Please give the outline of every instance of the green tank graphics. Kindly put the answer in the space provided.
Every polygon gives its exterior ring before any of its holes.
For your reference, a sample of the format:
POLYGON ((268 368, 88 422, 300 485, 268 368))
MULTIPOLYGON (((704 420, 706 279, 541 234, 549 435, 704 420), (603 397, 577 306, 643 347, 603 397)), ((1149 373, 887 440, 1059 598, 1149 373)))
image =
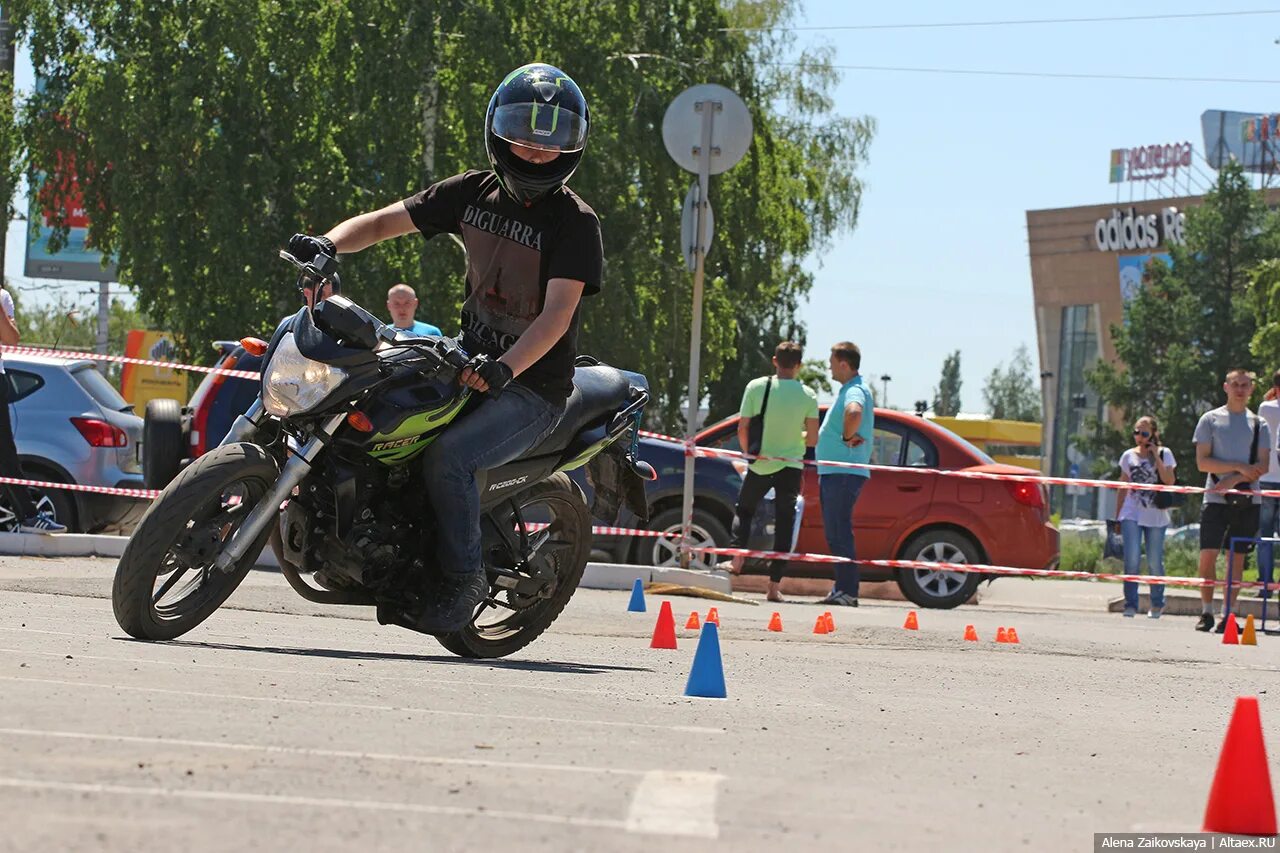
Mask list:
POLYGON ((440 433, 441 429, 455 418, 469 399, 469 393, 463 393, 446 402, 440 407, 409 416, 395 429, 388 434, 378 433, 369 438, 368 451, 371 456, 387 465, 396 466, 410 461, 426 449, 440 433))

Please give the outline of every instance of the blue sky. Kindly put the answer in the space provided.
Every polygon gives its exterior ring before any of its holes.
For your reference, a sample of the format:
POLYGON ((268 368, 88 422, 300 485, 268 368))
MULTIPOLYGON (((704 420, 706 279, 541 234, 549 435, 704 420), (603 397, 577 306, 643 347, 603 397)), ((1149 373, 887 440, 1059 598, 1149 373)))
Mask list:
MULTIPOLYGON (((1189 140, 1200 150, 1199 116, 1206 108, 1280 112, 1277 85, 1024 78, 847 70, 835 95, 837 113, 874 116, 879 126, 863 176, 867 186, 859 226, 812 263, 816 285, 801 315, 809 329, 810 355, 824 357, 829 343, 850 338, 862 347, 866 376, 892 375, 887 402, 908 409, 914 400, 930 398, 946 354, 961 349, 964 411, 981 411, 983 378, 1023 343, 1035 353, 1035 332, 1024 211, 1115 201, 1116 189, 1106 181, 1110 149, 1189 140)), ((1066 7, 1011 2, 852 4, 838 0, 802 0, 801 26, 823 26, 823 31, 798 33, 800 43, 826 43, 836 48, 836 64, 1035 72, 1280 79, 1280 15, 1174 20, 906 30, 840 31, 835 26, 1194 13, 1267 8, 1257 3, 1169 0, 1158 5, 1082 0, 1066 7)), ((8 235, 6 273, 25 294, 33 282, 21 278, 24 228, 12 227, 8 235)), ((29 293, 44 301, 60 291, 91 308, 85 283, 29 293)), ((30 67, 19 53, 18 87, 31 87, 30 67)))

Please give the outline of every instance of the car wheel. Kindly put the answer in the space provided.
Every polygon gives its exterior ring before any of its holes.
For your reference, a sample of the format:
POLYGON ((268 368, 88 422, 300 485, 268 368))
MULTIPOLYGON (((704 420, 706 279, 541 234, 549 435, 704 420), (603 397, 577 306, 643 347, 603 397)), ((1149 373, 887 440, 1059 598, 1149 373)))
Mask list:
MULTIPOLYGON (((671 568, 678 568, 680 564, 679 544, 682 533, 682 508, 674 507, 657 514, 650 522, 648 529, 665 533, 662 537, 644 538, 637 542, 635 550, 637 564, 671 568)), ((702 508, 694 507, 690 535, 695 546, 726 547, 731 543, 729 533, 716 517, 702 508)), ((723 557, 715 554, 695 553, 690 561, 690 568, 708 570, 712 569, 723 557)))
MULTIPOLYGON (((917 569, 901 569, 898 573, 898 583, 905 597, 920 607, 943 609, 955 608, 970 598, 982 580, 980 574, 917 569)), ((981 555, 976 545, 965 535, 949 530, 933 530, 923 532, 912 538, 902 550, 901 558, 920 562, 977 563, 981 561, 981 555)))
POLYGON ((158 490, 164 488, 178 474, 183 456, 182 413, 180 405, 176 399, 159 398, 151 400, 146 404, 143 434, 143 474, 146 488, 158 490))

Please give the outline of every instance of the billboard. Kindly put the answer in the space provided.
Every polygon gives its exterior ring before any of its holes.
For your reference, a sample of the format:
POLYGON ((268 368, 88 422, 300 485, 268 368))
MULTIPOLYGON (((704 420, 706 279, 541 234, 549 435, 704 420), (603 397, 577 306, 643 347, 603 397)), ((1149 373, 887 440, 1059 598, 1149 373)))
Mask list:
MULTIPOLYGON (((164 367, 124 364, 121 380, 121 393, 125 400, 133 404, 135 413, 140 416, 144 415, 147 401, 157 398, 175 398, 181 403, 186 401, 187 383, 187 373, 164 367)), ((171 333, 145 330, 130 330, 127 337, 126 352, 127 357, 164 361, 172 359, 177 352, 171 333)))
POLYGON ((1262 173, 1273 173, 1277 171, 1277 158, 1280 154, 1280 137, 1275 132, 1274 114, 1263 112, 1250 112, 1206 110, 1201 117, 1205 159, 1212 168, 1219 169, 1233 159, 1239 162, 1247 172, 1262 173))
POLYGON ((106 282, 117 280, 117 270, 114 261, 103 267, 103 254, 87 246, 89 220, 84 209, 83 198, 77 187, 74 175, 69 178, 69 188, 63 193, 46 192, 46 177, 42 173, 33 176, 28 219, 28 229, 24 276, 106 282), (64 246, 56 252, 49 251, 49 240, 53 233, 50 223, 53 204, 65 204, 69 231, 64 246))

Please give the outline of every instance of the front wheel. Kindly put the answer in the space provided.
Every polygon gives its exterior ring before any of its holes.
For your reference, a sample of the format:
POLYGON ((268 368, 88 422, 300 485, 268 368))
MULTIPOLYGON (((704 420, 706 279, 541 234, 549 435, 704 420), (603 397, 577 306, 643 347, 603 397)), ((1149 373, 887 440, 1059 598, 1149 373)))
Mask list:
POLYGON ((231 444, 212 451, 181 472, 146 512, 127 544, 116 571, 112 593, 113 609, 119 625, 134 638, 163 641, 180 636, 200 624, 226 600, 253 566, 266 541, 270 528, 230 573, 213 568, 216 557, 253 508, 275 484, 279 474, 276 462, 255 444, 231 444))
MULTIPOLYGON (((542 596, 530 597, 509 589, 492 588, 489 601, 479 609, 471 624, 459 632, 437 635, 438 642, 451 652, 464 657, 479 658, 500 658, 520 650, 541 635, 558 617, 576 590, 588 560, 592 543, 591 520, 583 494, 565 473, 557 473, 514 498, 516 509, 526 528, 534 531, 527 536, 532 554, 495 553, 503 548, 486 548, 486 561, 495 557, 506 563, 537 562, 555 577, 542 596)), ((489 514, 496 517, 501 510, 500 506, 489 514)))

